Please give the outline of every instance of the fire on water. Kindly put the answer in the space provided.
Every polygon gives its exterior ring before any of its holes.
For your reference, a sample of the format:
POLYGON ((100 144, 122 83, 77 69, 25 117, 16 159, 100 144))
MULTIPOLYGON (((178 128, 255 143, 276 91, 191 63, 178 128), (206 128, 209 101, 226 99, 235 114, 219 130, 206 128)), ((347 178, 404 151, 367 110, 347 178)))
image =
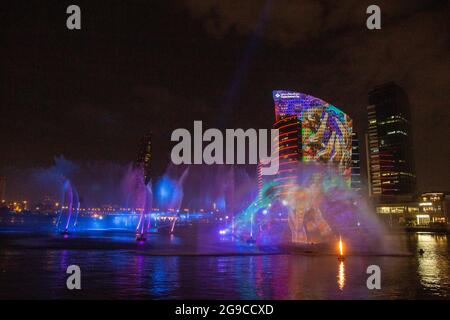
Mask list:
POLYGON ((344 255, 343 244, 341 236, 339 238, 339 255, 338 259, 341 261, 344 260, 344 255))

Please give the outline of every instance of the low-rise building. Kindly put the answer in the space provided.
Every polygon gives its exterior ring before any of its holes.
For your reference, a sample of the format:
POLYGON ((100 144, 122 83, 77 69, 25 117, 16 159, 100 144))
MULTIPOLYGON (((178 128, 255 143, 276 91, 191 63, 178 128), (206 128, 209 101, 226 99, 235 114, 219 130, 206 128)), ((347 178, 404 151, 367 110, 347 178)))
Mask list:
POLYGON ((392 226, 428 226, 449 225, 450 192, 428 192, 419 195, 408 200, 386 202, 376 204, 376 211, 386 223, 392 226))

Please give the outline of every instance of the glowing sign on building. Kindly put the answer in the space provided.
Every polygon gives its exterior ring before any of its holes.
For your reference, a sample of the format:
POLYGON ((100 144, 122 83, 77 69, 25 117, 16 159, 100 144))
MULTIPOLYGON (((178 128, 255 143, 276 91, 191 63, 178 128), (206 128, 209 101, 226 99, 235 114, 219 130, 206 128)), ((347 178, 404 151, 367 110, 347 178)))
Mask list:
POLYGON ((352 121, 350 117, 334 106, 322 100, 306 94, 289 91, 277 90, 272 92, 275 105, 275 117, 277 123, 284 118, 295 116, 299 119, 301 129, 301 157, 302 161, 308 161, 331 162, 338 164, 341 172, 346 177, 351 178, 352 140, 352 121))

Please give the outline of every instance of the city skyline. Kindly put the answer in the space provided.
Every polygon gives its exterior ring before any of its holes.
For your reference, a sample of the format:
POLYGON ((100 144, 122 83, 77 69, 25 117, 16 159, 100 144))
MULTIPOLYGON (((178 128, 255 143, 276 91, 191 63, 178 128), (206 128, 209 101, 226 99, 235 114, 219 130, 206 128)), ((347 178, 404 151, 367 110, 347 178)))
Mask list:
MULTIPOLYGON (((348 118, 350 125, 350 130, 352 130, 352 119, 351 119, 341 111, 332 105, 320 99, 297 92, 282 90, 273 90, 273 96, 275 103, 275 122, 272 127, 277 128, 280 126, 285 127, 288 125, 296 125, 300 126, 300 118, 302 118, 301 114, 303 114, 303 101, 301 104, 300 109, 295 109, 295 103, 298 99, 308 101, 308 105, 315 106, 328 105, 332 109, 348 118), (282 97, 279 94, 284 94, 288 96, 290 94, 296 96, 282 97), (284 111, 278 110, 283 105, 285 109, 284 111), (295 117, 288 116, 297 114, 295 117), (290 124, 291 117, 293 122, 290 124), (284 98, 286 102, 282 102, 284 98)), ((367 149, 367 145, 372 143, 369 137, 373 129, 373 128, 369 125, 367 130, 363 133, 364 137, 355 131, 352 134, 352 142, 355 138, 357 143, 353 143, 347 147, 351 148, 352 154, 347 160, 349 166, 351 161, 355 161, 355 152, 357 152, 357 164, 353 163, 351 166, 352 173, 359 172, 358 176, 355 182, 357 189, 360 189, 361 185, 358 181, 362 180, 364 182, 367 181, 367 186, 363 183, 362 186, 363 194, 366 194, 371 197, 377 198, 382 193, 378 194, 373 192, 373 184, 369 183, 371 174, 368 168, 369 164, 367 160, 371 153, 367 149), (360 149, 366 150, 366 157, 365 172, 361 172, 360 149), (362 144, 361 140, 365 142, 362 144)), ((153 167, 155 155, 152 152, 151 148, 152 138, 151 140, 152 134, 146 132, 135 144, 135 160, 132 159, 124 164, 115 163, 111 160, 109 164, 115 166, 124 168, 128 164, 134 163, 137 166, 142 166, 144 173, 144 178, 145 184, 148 184, 152 178, 155 180, 159 179, 164 173, 165 171, 155 174, 153 167)), ((4 195, 8 195, 6 185, 7 180, 5 176, 2 176, 2 182, 1 186, 3 198, 2 200, 8 199, 9 202, 14 201, 19 201, 22 199, 30 199, 29 195, 23 193, 23 190, 20 191, 14 190, 14 186, 21 185, 14 180, 21 180, 12 178, 10 174, 9 179, 13 181, 13 192, 10 191, 9 197, 4 195)), ((394 87, 401 91, 401 94, 405 96, 407 102, 407 95, 399 86, 392 82, 387 82, 389 83, 377 86, 368 93, 370 98, 373 93, 378 91, 382 92, 383 88, 387 88, 394 87)), ((407 195, 411 196, 421 194, 419 193, 438 191, 448 192, 449 191, 446 189, 437 190, 439 189, 416 190, 414 186, 412 189, 408 189, 397 194, 398 195, 407 195)), ((386 120, 386 108, 380 119, 376 118, 373 114, 372 116, 375 100, 372 100, 372 104, 368 103, 366 114, 369 124, 371 120, 371 119, 386 120)), ((303 143, 305 138, 302 132, 298 142, 299 144, 298 148, 300 148, 297 156, 301 156, 303 162, 304 161, 312 157, 312 155, 304 155, 304 148, 303 143)), ((63 157, 60 157, 67 167, 78 167, 77 163, 63 157)), ((406 158, 408 163, 415 163, 414 153, 410 153, 401 156, 406 158)), ((36 196, 31 196, 31 199, 38 203, 50 195, 48 194, 45 194, 45 196, 36 201, 36 196)), ((120 203, 111 201, 96 205, 120 205, 120 203)), ((411 132, 410 123, 408 122, 408 127, 406 130, 408 139, 411 132)), ((96 164, 98 169, 103 170, 102 160, 96 164)), ((53 170, 51 165, 47 168, 40 168, 37 170, 53 170)), ((396 109, 388 112, 388 114, 397 114, 398 110, 396 109)), ((115 181, 119 181, 121 178, 117 176, 115 181)), ((407 105, 405 112, 410 112, 407 105)), ((347 175, 351 174, 348 168, 346 176, 347 175)), ((118 175, 123 175, 123 171, 116 171, 121 173, 118 175)), ((30 168, 33 175, 35 173, 32 168, 30 168)), ((410 119, 409 113, 405 116, 410 119)), ((99 185, 100 189, 105 186, 99 185)), ((389 136, 382 136, 380 137, 385 138, 389 136)), ((247 167, 252 167, 248 163, 247 167)), ((163 169, 167 170, 168 166, 163 169)), ((382 133, 385 135, 390 133, 382 133)), ((259 176, 255 177, 259 180, 259 176)), ((112 188, 108 188, 105 190, 109 190, 112 188)), ((29 192, 33 193, 33 189, 29 192)), ((74 169, 67 169, 70 171, 74 169)), ((397 195, 395 193, 390 195, 397 195)), ((24 177, 30 178, 25 175, 24 177)), ((400 109, 405 107, 402 106, 400 109)), ((86 164, 81 164, 82 166, 86 164)))
MULTIPOLYGON (((26 5, 37 10, 20 10, 24 4, 13 4, 7 14, 8 20, 14 20, 18 12, 25 12, 22 24, 6 27, 7 42, 2 57, 7 62, 1 103, 6 107, 1 122, 1 136, 5 137, 0 162, 1 174, 7 176, 11 169, 51 167, 54 157, 62 155, 76 163, 99 161, 121 164, 135 160, 137 142, 149 130, 155 131, 152 146, 154 157, 154 173, 164 172, 170 146, 170 132, 175 128, 188 126, 195 120, 202 120, 211 127, 271 128, 273 115, 271 91, 276 87, 299 91, 333 102, 354 119, 358 134, 364 134, 366 126, 367 93, 375 86, 392 80, 404 88, 411 101, 418 191, 448 190, 449 173, 446 169, 449 150, 448 144, 442 143, 442 137, 448 136, 448 118, 443 113, 447 105, 446 76, 449 65, 445 58, 446 21, 442 13, 446 7, 445 1, 425 4, 418 1, 408 6, 409 17, 404 17, 403 4, 380 4, 386 14, 384 28, 377 33, 365 34, 362 42, 359 24, 365 21, 364 15, 354 19, 332 23, 331 16, 324 16, 325 29, 312 36, 302 31, 289 35, 279 29, 274 32, 257 31, 254 24, 244 25, 239 17, 229 18, 226 14, 231 8, 225 5, 198 5, 182 2, 127 6, 127 18, 121 15, 121 5, 113 5, 105 11, 95 3, 85 15, 87 23, 92 26, 75 35, 56 27, 62 18, 57 15, 63 6, 56 5, 43 12, 34 1, 26 5), (158 14, 143 33, 136 28, 155 11, 168 13, 174 23, 169 26, 158 14), (214 29, 208 23, 212 18, 201 10, 214 10, 225 21, 224 29, 214 29), (312 44, 334 51, 341 63, 337 64, 312 44), (437 41, 429 43, 424 33, 440 29, 437 41), (122 19, 121 27, 108 32, 107 25, 118 19, 122 19), (375 61, 392 63, 391 68, 374 68, 375 61), (139 42, 144 34, 152 40, 150 45, 139 42), (422 82, 432 74, 434 87, 422 82), (385 38, 386 48, 378 49, 376 44, 385 38), (131 45, 141 48, 138 52, 128 49, 131 45), (49 25, 39 25, 41 20, 49 20, 49 25), (33 75, 24 81, 24 73, 33 75), (408 39, 414 29, 415 39, 408 39), (76 59, 65 59, 71 53, 76 59), (353 49, 347 49, 347 44, 353 44, 353 49), (55 48, 54 43, 65 44, 55 48)), ((291 21, 277 22, 273 19, 287 9, 275 6, 265 22, 267 31, 279 22, 291 26, 291 21)), ((250 3, 243 10, 250 15, 251 21, 265 10, 257 5, 250 3)), ((364 3, 351 8, 344 6, 349 12, 364 11, 364 3)), ((305 21, 301 26, 319 30, 315 24, 305 21)), ((361 155, 365 158, 364 139, 360 135, 361 155)), ((314 7, 309 13, 294 11, 299 16, 314 13, 314 7)), ((361 159, 361 172, 365 173, 365 159, 361 159)))
POLYGON ((449 86, 450 64, 450 2, 446 0, 343 0, 201 0, 67 1, 15 0, 2 7, 0 120, 0 300, 158 300, 156 312, 168 318, 210 318, 237 317, 288 318, 299 312, 298 300, 450 300, 450 149, 449 86))

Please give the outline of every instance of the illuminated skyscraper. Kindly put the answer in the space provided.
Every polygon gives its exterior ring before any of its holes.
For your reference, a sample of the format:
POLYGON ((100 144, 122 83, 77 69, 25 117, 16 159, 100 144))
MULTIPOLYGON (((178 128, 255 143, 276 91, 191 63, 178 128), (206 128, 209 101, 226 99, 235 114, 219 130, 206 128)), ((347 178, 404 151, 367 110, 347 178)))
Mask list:
POLYGON ((361 190, 361 182, 360 167, 359 140, 357 135, 355 131, 353 131, 352 134, 352 156, 351 183, 351 187, 356 190, 359 191, 361 190))
POLYGON ((274 180, 278 182, 276 188, 288 189, 290 185, 289 180, 291 180, 297 169, 297 163, 301 160, 302 154, 301 129, 300 120, 294 115, 280 115, 275 123, 274 122, 273 128, 279 130, 278 143, 277 147, 279 155, 279 170, 277 176, 274 180))
POLYGON ((289 181, 296 165, 300 161, 305 162, 314 161, 327 163, 331 162, 337 165, 341 173, 350 185, 352 173, 352 121, 350 117, 334 106, 322 100, 306 94, 289 91, 277 90, 272 92, 275 105, 275 122, 273 127, 279 130, 278 148, 279 152, 279 172, 275 180, 287 182, 278 184, 282 192, 289 190, 289 181))
POLYGON ((141 139, 139 147, 137 160, 136 162, 137 164, 142 166, 144 171, 144 181, 146 185, 147 185, 151 178, 151 134, 145 134, 141 139))
POLYGON ((391 82, 386 84, 375 87, 369 94, 369 104, 367 108, 368 116, 368 131, 366 137, 367 161, 369 189, 370 196, 379 197, 412 194, 415 190, 416 179, 414 170, 410 122, 409 102, 406 94, 401 87, 391 82))

